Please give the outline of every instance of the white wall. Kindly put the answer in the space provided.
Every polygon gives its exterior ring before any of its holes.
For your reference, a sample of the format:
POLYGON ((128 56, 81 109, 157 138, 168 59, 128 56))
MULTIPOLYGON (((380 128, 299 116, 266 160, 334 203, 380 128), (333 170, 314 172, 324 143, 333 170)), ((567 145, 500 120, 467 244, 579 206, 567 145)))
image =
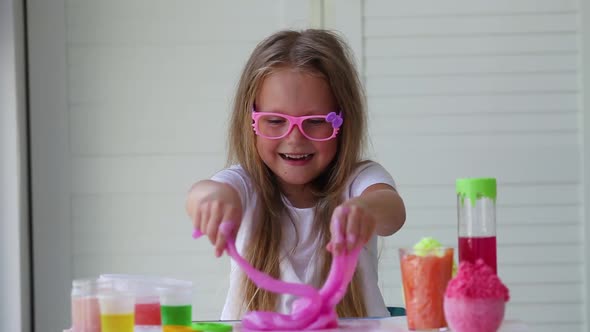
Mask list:
POLYGON ((491 176, 498 178, 498 251, 499 273, 511 290, 512 297, 506 317, 523 319, 536 331, 581 331, 585 320, 584 273, 582 201, 580 122, 581 109, 579 105, 581 68, 578 62, 581 47, 577 36, 585 32, 578 24, 578 1, 426 1, 416 2, 384 0, 346 2, 329 1, 328 26, 346 31, 361 63, 368 96, 374 157, 385 165, 396 177, 407 206, 408 221, 400 232, 384 241, 380 269, 382 288, 389 304, 402 305, 399 266, 396 248, 410 245, 422 236, 431 235, 450 245, 457 246, 454 182, 456 178, 470 176, 491 176))
POLYGON ((220 1, 59 1, 31 0, 28 4, 31 63, 31 108, 33 187, 34 237, 35 248, 36 324, 53 331, 69 325, 68 304, 71 279, 111 272, 162 275, 195 281, 194 318, 217 319, 225 297, 229 264, 227 259, 213 259, 211 246, 205 241, 192 241, 190 223, 183 210, 185 194, 194 181, 209 176, 225 164, 225 122, 239 72, 249 53, 260 39, 278 29, 286 27, 303 27, 311 24, 309 3, 294 0, 220 1))
POLYGON ((34 239, 35 246, 36 324, 53 329, 66 327, 70 279, 110 272, 162 274, 196 281, 195 318, 210 319, 218 315, 227 282, 227 259, 215 260, 206 241, 192 241, 183 208, 185 192, 193 181, 208 176, 224 164, 225 122, 239 71, 256 42, 278 28, 317 25, 342 30, 354 49, 367 88, 373 147, 371 156, 384 164, 398 181, 409 211, 405 229, 383 242, 380 271, 383 291, 389 305, 401 305, 396 247, 409 245, 424 235, 432 235, 451 245, 456 245, 456 227, 454 179, 466 176, 496 176, 499 181, 498 216, 499 272, 513 292, 507 317, 523 319, 537 331, 563 330, 581 331, 586 321, 584 288, 586 283, 582 217, 583 181, 581 133, 579 35, 585 35, 578 24, 578 1, 502 1, 466 0, 413 2, 401 1, 283 1, 261 0, 246 3, 225 1, 116 1, 30 0, 28 4, 30 48, 34 239))
POLYGON ((0 135, 0 280, 0 331, 30 331, 31 325, 29 264, 30 264, 28 213, 27 212, 27 165, 25 80, 23 14, 21 1, 0 0, 0 74, 0 135))

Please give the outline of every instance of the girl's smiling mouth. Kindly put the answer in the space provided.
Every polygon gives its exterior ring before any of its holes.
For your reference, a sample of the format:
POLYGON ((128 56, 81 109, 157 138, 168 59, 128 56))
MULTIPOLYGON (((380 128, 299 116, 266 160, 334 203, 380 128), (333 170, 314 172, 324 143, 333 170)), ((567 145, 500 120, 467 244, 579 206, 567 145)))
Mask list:
POLYGON ((315 155, 313 154, 297 154, 279 153, 280 157, 285 160, 288 161, 300 162, 309 160, 315 155))

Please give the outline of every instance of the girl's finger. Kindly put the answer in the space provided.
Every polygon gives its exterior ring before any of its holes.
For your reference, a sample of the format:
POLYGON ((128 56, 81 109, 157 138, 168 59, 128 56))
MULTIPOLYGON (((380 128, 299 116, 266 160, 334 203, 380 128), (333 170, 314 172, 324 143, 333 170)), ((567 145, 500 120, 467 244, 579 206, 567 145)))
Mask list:
POLYGON ((193 222, 193 229, 196 229, 200 231, 201 219, 201 214, 199 209, 198 208, 195 212, 192 222, 193 222))
POLYGON ((207 227, 207 233, 209 237, 211 244, 216 245, 217 243, 218 232, 219 224, 215 219, 211 219, 207 227))
POLYGON ((205 203, 201 205, 200 212, 200 231, 208 236, 210 241, 212 240, 209 236, 208 231, 207 231, 210 220, 210 208, 208 203, 205 203))
MULTIPOLYGON (((223 207, 221 203, 217 201, 213 201, 211 204, 211 210, 210 208, 211 213, 210 218, 217 226, 215 229, 216 234, 217 234, 218 225, 223 221, 223 218, 224 214, 223 207)), ((214 238, 216 242, 216 236, 214 238)))
POLYGON ((335 226, 334 221, 337 219, 341 220, 341 221, 345 219, 347 212, 348 214, 349 209, 348 207, 340 206, 339 206, 335 208, 331 219, 332 221, 331 226, 335 226))
POLYGON ((365 221, 360 228, 360 231, 361 245, 365 245, 371 238, 373 235, 375 228, 375 222, 373 218, 365 215, 364 219, 365 221))
POLYGON ((220 257, 225 249, 226 245, 226 239, 224 235, 220 232, 219 231, 217 238, 217 240, 215 244, 215 253, 216 257, 220 257))
POLYGON ((337 207, 334 212, 331 224, 332 244, 333 254, 337 255, 341 254, 344 250, 346 244, 345 241, 345 236, 344 236, 346 228, 348 209, 347 207, 337 207))
POLYGON ((222 207, 220 205, 218 209, 213 209, 216 211, 215 218, 218 225, 217 228, 217 235, 215 245, 215 256, 220 257, 226 248, 227 241, 226 236, 219 230, 220 224, 226 221, 235 222, 232 216, 236 214, 235 208, 229 207, 222 207))
POLYGON ((332 253, 333 251, 333 245, 330 241, 326 246, 326 250, 327 250, 332 253))
POLYGON ((361 213, 357 207, 352 207, 348 216, 347 226, 346 233, 347 250, 349 251, 355 248, 358 244, 360 237, 361 213))

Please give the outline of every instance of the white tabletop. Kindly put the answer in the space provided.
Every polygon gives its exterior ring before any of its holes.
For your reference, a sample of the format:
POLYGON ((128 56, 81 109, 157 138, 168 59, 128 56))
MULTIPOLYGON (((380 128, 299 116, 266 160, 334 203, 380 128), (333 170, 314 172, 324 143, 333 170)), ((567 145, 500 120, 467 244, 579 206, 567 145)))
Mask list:
MULTIPOLYGON (((340 320, 339 327, 335 329, 320 330, 324 332, 337 332, 344 331, 351 332, 355 331, 372 332, 409 332, 405 316, 398 317, 374 319, 348 319, 340 320)), ((523 322, 512 320, 505 320, 498 332, 528 332, 529 330, 523 322)), ((233 331, 236 332, 244 331, 241 327, 241 323, 235 322, 233 331)), ((451 331, 446 329, 443 331, 451 331)))

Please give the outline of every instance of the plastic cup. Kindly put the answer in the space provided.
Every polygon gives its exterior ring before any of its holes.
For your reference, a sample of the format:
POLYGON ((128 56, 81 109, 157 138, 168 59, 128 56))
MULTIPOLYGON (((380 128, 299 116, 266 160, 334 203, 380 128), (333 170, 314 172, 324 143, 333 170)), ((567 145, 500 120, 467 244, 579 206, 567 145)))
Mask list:
POLYGON ((158 296, 157 298, 150 297, 140 297, 136 298, 135 309, 135 322, 136 326, 161 326, 161 309, 158 296))
POLYGON ((114 289, 110 289, 109 291, 99 292, 98 298, 100 309, 101 324, 102 328, 101 332, 134 332, 134 313, 135 299, 132 293, 118 291, 114 289))
POLYGON ((77 279, 72 282, 71 301, 71 316, 72 326, 70 330, 73 332, 101 332, 100 310, 97 295, 99 284, 96 279, 77 279))
MULTIPOLYGON (((186 292, 192 295, 192 282, 178 279, 139 275, 125 274, 101 274, 99 280, 107 280, 113 283, 115 289, 125 292, 131 292, 135 297, 135 326, 158 326, 162 325, 160 299, 163 289, 172 288, 186 289, 186 292)), ((173 294, 175 291, 167 292, 173 294)), ((190 305, 191 300, 187 301, 190 305)))
POLYGON ((161 314, 159 298, 157 289, 164 279, 153 277, 137 275, 115 274, 103 274, 98 279, 112 282, 113 286, 117 291, 126 292, 133 294, 135 298, 135 305, 134 310, 136 326, 161 326, 161 314))
POLYGON ((447 327, 447 323, 445 319, 443 305, 445 292, 447 284, 452 277, 453 257, 454 248, 440 248, 429 250, 427 253, 422 250, 418 251, 411 249, 401 248, 399 251, 402 279, 408 326, 409 330, 416 331, 436 330, 447 327))
POLYGON ((184 282, 173 285, 169 285, 159 288, 160 298, 161 312, 163 332, 179 332, 192 331, 192 283, 188 283, 184 282))

